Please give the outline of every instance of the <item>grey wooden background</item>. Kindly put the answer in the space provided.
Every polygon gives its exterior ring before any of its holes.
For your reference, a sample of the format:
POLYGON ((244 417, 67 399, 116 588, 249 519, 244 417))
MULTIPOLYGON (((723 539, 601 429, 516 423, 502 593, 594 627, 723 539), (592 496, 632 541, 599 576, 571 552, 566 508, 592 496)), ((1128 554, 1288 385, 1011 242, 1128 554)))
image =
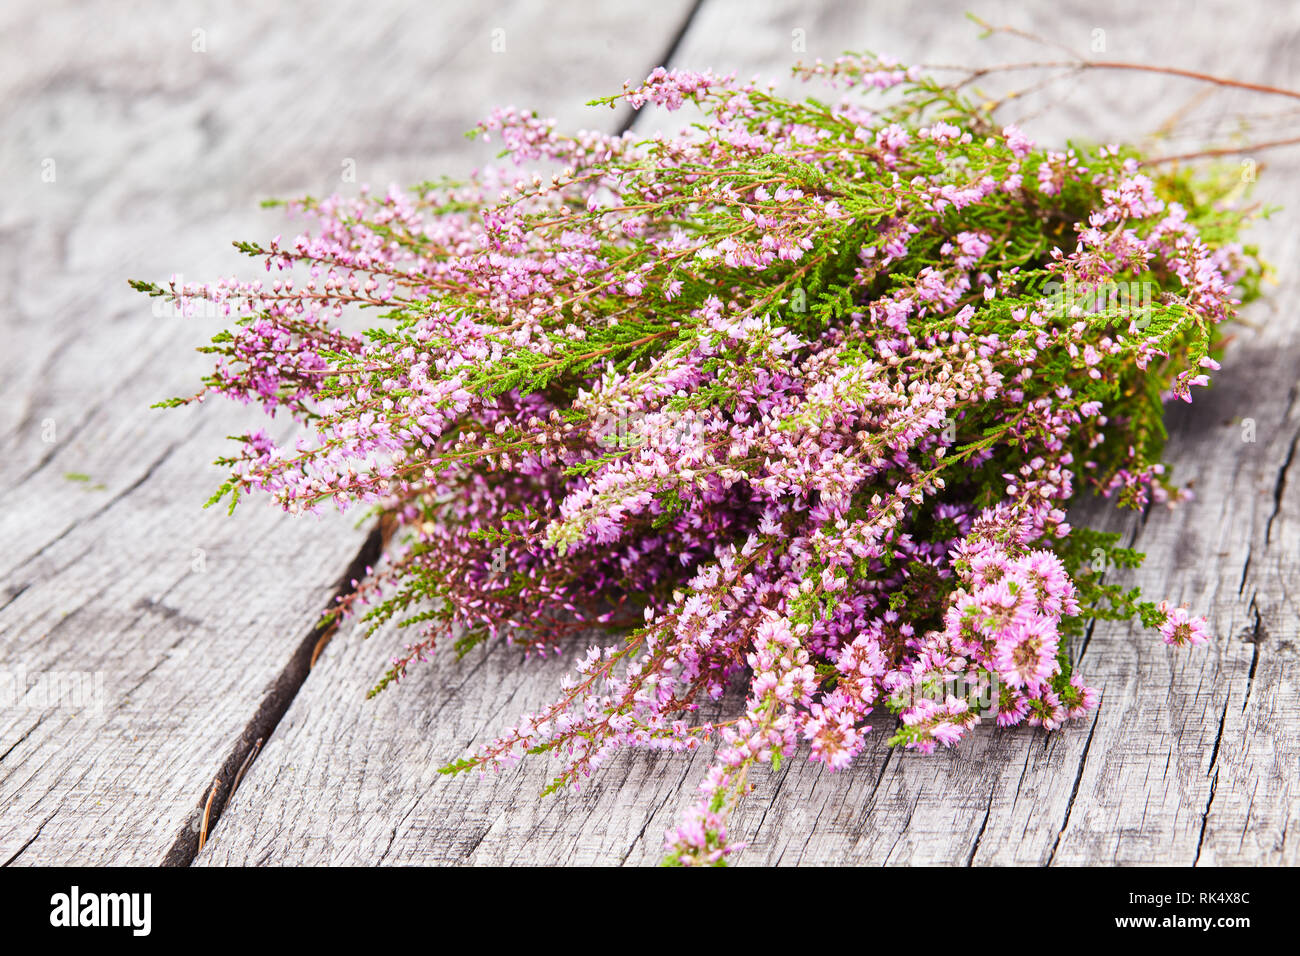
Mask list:
MULTIPOLYGON (((983 63, 1042 58, 1045 52, 1005 36, 979 42, 963 10, 1040 32, 1086 53, 1100 37, 1106 58, 1172 64, 1298 88, 1299 11, 1282 4, 995 3, 837 3, 664 0, 648 4, 413 3, 92 5, 26 0, 0 10, 0 863, 273 864, 306 863, 648 863, 658 859, 663 832, 693 798, 707 758, 625 754, 581 792, 536 799, 549 769, 539 762, 489 779, 439 777, 433 769, 551 697, 568 661, 536 662, 500 645, 418 668, 399 690, 365 701, 397 638, 338 634, 309 671, 316 617, 374 538, 342 517, 293 520, 250 502, 233 518, 199 509, 220 476, 208 463, 253 413, 224 403, 162 414, 146 406, 190 387, 206 366, 191 350, 215 331, 217 319, 155 317, 125 279, 206 278, 246 268, 227 243, 290 229, 258 199, 357 187, 339 182, 346 159, 375 187, 464 171, 491 154, 460 135, 497 102, 531 106, 570 125, 615 128, 632 117, 581 105, 662 63, 782 77, 792 61, 866 47, 918 62, 983 63), (210 841, 196 854, 200 824, 209 801, 210 841)), ((1059 733, 982 729, 959 750, 928 757, 886 750, 881 733, 851 771, 833 775, 799 759, 758 780, 736 821, 748 863, 1278 864, 1300 861, 1300 697, 1296 674, 1300 565, 1300 410, 1297 406, 1300 152, 1261 153, 1258 198, 1292 208, 1255 231, 1281 282, 1245 315, 1214 388, 1172 414, 1171 460, 1198 500, 1142 521, 1089 504, 1079 514, 1128 532, 1149 562, 1129 579, 1212 615, 1217 641, 1182 653, 1129 626, 1097 625, 1082 650, 1081 669, 1104 693, 1096 715, 1059 733)), ((1233 95, 1154 74, 1099 74, 1056 84, 1006 113, 1044 139, 1135 140, 1175 116, 1180 134, 1161 149, 1229 139, 1235 113, 1252 113, 1258 140, 1295 126, 1294 101, 1233 95)))

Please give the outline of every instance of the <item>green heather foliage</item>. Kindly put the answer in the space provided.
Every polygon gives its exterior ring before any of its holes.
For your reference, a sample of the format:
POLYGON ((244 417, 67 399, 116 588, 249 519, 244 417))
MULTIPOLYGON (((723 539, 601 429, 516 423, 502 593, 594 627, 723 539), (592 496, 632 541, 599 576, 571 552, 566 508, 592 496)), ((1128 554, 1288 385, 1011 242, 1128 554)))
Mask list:
POLYGON ((1144 166, 1133 149, 1076 143, 1045 150, 948 85, 867 55, 802 71, 841 90, 837 99, 790 101, 766 88, 708 74, 655 71, 645 83, 604 101, 698 110, 674 136, 566 134, 531 114, 499 109, 478 129, 516 165, 375 197, 306 199, 284 204, 310 224, 295 240, 237 244, 272 274, 264 280, 135 287, 184 311, 203 301, 231 318, 207 348, 215 367, 194 401, 214 392, 294 418, 297 438, 279 443, 262 429, 239 436, 213 504, 257 493, 293 513, 363 505, 394 538, 386 557, 333 614, 362 612, 372 631, 394 622, 411 635, 377 692, 442 643, 456 654, 501 638, 546 654, 572 650, 571 633, 598 637, 552 705, 524 717, 446 772, 504 766, 531 752, 556 760, 555 788, 576 784, 623 746, 716 751, 701 801, 668 838, 669 863, 721 863, 730 851, 725 824, 754 764, 777 764, 800 748, 837 770, 861 753, 875 708, 898 715, 891 742, 925 752, 952 745, 982 718, 1054 729, 1094 707, 1098 696, 1072 668, 1070 645, 1094 620, 1138 620, 1180 646, 1210 639, 1205 621, 1118 584, 1112 571, 1142 561, 1114 535, 1068 524, 1064 509, 1087 489, 1140 509, 1180 498, 1162 462, 1164 403, 1206 383, 1220 353, 1219 325, 1260 288, 1261 262, 1237 237, 1247 220, 1235 176, 1144 166), (357 308, 373 310, 372 329, 355 331, 357 308))

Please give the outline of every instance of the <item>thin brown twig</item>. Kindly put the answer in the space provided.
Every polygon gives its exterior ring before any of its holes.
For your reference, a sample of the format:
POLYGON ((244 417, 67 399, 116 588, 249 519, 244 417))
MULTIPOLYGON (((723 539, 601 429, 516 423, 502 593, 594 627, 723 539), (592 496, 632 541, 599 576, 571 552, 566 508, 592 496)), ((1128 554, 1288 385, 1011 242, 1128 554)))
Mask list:
POLYGON ((1006 33, 1042 46, 1054 47, 1077 59, 1084 58, 1075 50, 1058 41, 1053 40, 1010 25, 993 25, 973 13, 966 13, 968 19, 987 30, 988 34, 997 33, 1006 33))
POLYGON ((1230 155, 1240 155, 1266 149, 1300 144, 1300 136, 1258 143, 1252 143, 1239 146, 1208 149, 1189 153, 1145 159, 1141 161, 1140 165, 1148 166, 1177 161, 1182 161, 1230 155))
POLYGON ((998 97, 987 101, 982 107, 986 112, 991 113, 1000 107, 1014 100, 1024 99, 1034 94, 1042 91, 1054 84, 1077 74, 1080 70, 1076 68, 1060 73, 1054 74, 1023 88, 1013 90, 998 97))
POLYGON ((242 763, 234 778, 229 795, 227 798, 227 805, 233 798, 235 793, 247 770, 260 751, 264 738, 259 737, 242 763))
POLYGON ((315 668, 318 658, 324 649, 329 643, 338 629, 338 621, 335 621, 326 628, 316 643, 313 650, 309 663, 309 671, 315 668))
MULTIPOLYGON (((953 86, 954 90, 966 86, 986 75, 1003 72, 1031 70, 1068 70, 1072 73, 1093 69, 1138 71, 1186 78, 1219 86, 1300 99, 1300 91, 1258 83, 1253 83, 1182 68, 1120 61, 1086 59, 1060 44, 1011 26, 995 26, 973 15, 968 15, 976 23, 990 32, 1005 33, 1045 46, 1057 47, 1075 57, 1074 61, 1036 61, 1002 64, 973 69, 966 67, 937 64, 925 65, 926 69, 964 72, 968 75, 953 86)), ((1240 155, 1255 151, 1300 144, 1300 136, 1233 147, 1222 147, 1145 160, 1140 164, 1148 166, 1171 162, 1230 155, 1240 155)), ((1019 95, 1014 92, 993 102, 993 108, 1019 95)))
POLYGON ((1225 87, 1238 88, 1261 93, 1300 99, 1300 91, 1228 78, 1182 68, 1118 61, 1082 60, 1077 62, 1059 61, 1030 61, 975 68, 938 64, 922 64, 923 69, 966 72, 970 74, 956 86, 965 86, 986 75, 1002 72, 1057 69, 1073 69, 1077 70, 1098 69, 1137 71, 1175 76, 1206 82, 1225 87))
POLYGON ((206 843, 212 806, 218 789, 220 785, 220 779, 219 777, 214 780, 213 785, 206 802, 198 840, 198 850, 201 851, 206 843))
MULTIPOLYGON (((960 85, 967 85, 979 77, 990 73, 1034 69, 1090 68, 1139 71, 1183 77, 1217 85, 1300 99, 1300 91, 1237 80, 1188 69, 1120 61, 1090 60, 1061 44, 1015 27, 993 25, 972 14, 968 14, 970 19, 991 33, 1006 33, 1043 46, 1053 47, 1062 50, 1074 58, 1073 62, 1050 61, 1005 64, 975 69, 960 85)), ((925 68, 968 72, 971 68, 935 65, 925 68)))

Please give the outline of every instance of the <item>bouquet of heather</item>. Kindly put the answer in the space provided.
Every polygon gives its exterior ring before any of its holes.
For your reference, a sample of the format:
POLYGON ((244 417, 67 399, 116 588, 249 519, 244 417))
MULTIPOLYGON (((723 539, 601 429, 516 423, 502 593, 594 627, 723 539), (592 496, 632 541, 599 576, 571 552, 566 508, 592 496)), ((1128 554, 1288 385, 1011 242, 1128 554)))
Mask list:
POLYGON ((838 770, 862 750, 873 709, 898 716, 891 743, 926 752, 955 744, 982 718, 1054 729, 1094 707, 1098 696, 1072 668, 1068 644, 1093 619, 1139 619, 1173 645, 1207 640, 1205 621, 1104 580, 1104 569, 1141 560, 1114 536, 1067 524, 1065 508, 1086 487, 1134 508, 1179 497, 1161 462, 1163 403, 1208 383, 1221 324, 1259 283, 1260 261, 1235 239, 1247 216, 1222 201, 1236 181, 1151 171, 1126 148, 1044 150, 948 85, 864 55, 801 71, 848 89, 841 105, 793 101, 723 76, 660 71, 602 102, 699 108, 704 118, 672 136, 565 134, 531 114, 499 110, 476 131, 537 174, 492 171, 384 196, 290 202, 315 225, 290 243, 238 244, 281 278, 136 288, 177 301, 216 302, 232 320, 207 348, 217 363, 194 402, 213 392, 294 416, 301 438, 284 448, 259 429, 243 436, 215 501, 259 491, 291 513, 367 504, 398 529, 386 560, 330 613, 410 626, 413 636, 375 692, 446 641, 460 653, 488 639, 559 653, 566 633, 598 634, 551 706, 525 717, 446 772, 503 767, 532 752, 561 761, 552 789, 576 783, 624 746, 716 752, 701 799, 667 840, 670 863, 721 863, 732 850, 725 824, 754 764, 776 764, 800 750, 838 770), (354 305, 379 310, 384 323, 361 334, 346 326, 354 305), (727 710, 725 691, 742 682, 745 701, 727 710), (873 105, 861 92, 894 88, 873 105))

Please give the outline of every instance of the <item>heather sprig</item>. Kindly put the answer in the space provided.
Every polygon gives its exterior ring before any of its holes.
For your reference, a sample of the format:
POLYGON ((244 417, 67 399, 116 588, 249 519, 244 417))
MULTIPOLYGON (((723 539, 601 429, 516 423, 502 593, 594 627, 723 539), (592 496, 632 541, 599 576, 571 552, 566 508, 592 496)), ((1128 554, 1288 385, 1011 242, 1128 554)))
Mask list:
POLYGON ((923 72, 863 54, 799 71, 847 90, 839 102, 795 101, 730 77, 662 70, 598 104, 696 108, 700 117, 673 135, 566 134, 530 113, 499 109, 476 130, 510 162, 458 182, 284 204, 309 224, 294 240, 237 244, 275 278, 136 287, 183 310, 206 301, 231 317, 207 348, 216 364, 192 402, 214 393, 289 415, 301 425, 289 446, 256 429, 238 439, 215 501, 257 492, 292 513, 368 505, 402 528, 386 558, 333 613, 409 628, 413 636, 373 694, 448 641, 459 654, 489 639, 562 654, 570 634, 598 635, 550 706, 522 718, 445 772, 504 767, 532 752, 557 760, 554 788, 577 784, 624 746, 689 752, 711 743, 715 757, 699 803, 668 838, 669 863, 720 863, 733 851, 726 822, 756 763, 776 766, 806 744, 810 757, 838 771, 860 754, 877 707, 899 717, 891 743, 926 752, 955 744, 982 718, 1054 729, 1096 706, 1097 695, 1072 668, 1069 642, 1092 620, 1138 619, 1175 645, 1207 641, 1206 622, 1106 579, 1106 571, 1141 561, 1114 536, 1068 524, 1065 508, 1086 488, 1138 509, 1183 497, 1162 462, 1164 404, 1206 384, 1219 356, 1219 327, 1257 287, 1262 265, 1237 236, 1247 217, 1224 203, 1235 183, 1180 171, 1148 173, 1133 149, 1076 144, 1049 150, 923 72), (746 688, 738 709, 725 695, 733 683, 746 688))

